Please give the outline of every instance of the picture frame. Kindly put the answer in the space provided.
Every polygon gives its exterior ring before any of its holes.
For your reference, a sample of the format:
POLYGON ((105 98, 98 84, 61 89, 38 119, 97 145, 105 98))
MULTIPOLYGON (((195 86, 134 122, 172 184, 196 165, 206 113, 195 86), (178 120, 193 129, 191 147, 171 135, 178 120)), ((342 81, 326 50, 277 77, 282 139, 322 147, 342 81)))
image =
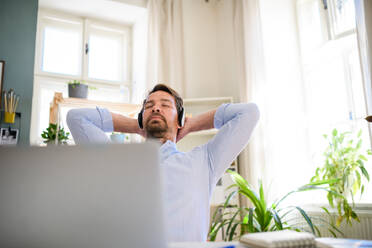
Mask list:
POLYGON ((0 60, 0 110, 2 106, 3 89, 4 79, 5 62, 4 60, 0 60))
POLYGON ((0 128, 0 145, 16 145, 18 141, 19 133, 19 129, 13 129, 9 127, 10 128, 0 128))

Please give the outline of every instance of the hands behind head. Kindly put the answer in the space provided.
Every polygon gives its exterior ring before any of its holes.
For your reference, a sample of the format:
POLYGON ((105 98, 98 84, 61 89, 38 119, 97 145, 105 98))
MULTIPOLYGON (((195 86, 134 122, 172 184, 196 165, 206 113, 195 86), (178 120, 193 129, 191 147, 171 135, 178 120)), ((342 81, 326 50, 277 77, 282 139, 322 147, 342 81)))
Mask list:
POLYGON ((176 140, 176 144, 179 141, 189 133, 192 131, 192 127, 193 119, 190 117, 185 117, 185 122, 183 127, 179 129, 177 135, 176 140))
POLYGON ((145 130, 138 127, 137 134, 141 135, 142 137, 146 138, 145 130))

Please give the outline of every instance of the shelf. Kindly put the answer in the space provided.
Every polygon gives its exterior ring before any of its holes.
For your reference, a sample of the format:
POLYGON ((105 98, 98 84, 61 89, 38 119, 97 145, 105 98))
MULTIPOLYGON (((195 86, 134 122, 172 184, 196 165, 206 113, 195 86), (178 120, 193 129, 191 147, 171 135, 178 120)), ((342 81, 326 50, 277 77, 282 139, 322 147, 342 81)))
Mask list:
POLYGON ((204 136, 213 135, 217 134, 218 130, 216 129, 209 129, 211 130, 206 130, 200 131, 189 133, 189 136, 204 136))
POLYGON ((58 102, 59 106, 76 107, 95 107, 97 106, 106 108, 111 110, 112 111, 116 111, 121 113, 125 113, 129 115, 132 115, 139 112, 140 110, 140 105, 135 104, 123 103, 117 103, 101 101, 97 101, 85 99, 75 98, 64 98, 58 102))
POLYGON ((231 97, 213 97, 209 98, 194 98, 184 99, 184 101, 183 101, 185 105, 192 105, 209 104, 218 104, 227 103, 231 103, 233 102, 233 98, 231 97))
POLYGON ((118 103, 102 101, 98 101, 86 99, 76 98, 63 98, 62 93, 56 91, 53 100, 50 107, 50 112, 49 123, 56 123, 59 118, 59 107, 86 108, 91 108, 100 107, 107 108, 109 111, 116 112, 132 117, 133 117, 141 110, 141 105, 137 104, 123 103, 118 103))

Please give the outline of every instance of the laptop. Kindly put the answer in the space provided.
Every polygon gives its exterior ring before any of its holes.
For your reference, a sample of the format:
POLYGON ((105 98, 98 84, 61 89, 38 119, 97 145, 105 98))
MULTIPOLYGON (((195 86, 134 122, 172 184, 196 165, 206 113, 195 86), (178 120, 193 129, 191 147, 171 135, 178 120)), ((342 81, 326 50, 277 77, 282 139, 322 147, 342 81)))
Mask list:
POLYGON ((17 147, 0 148, 0 247, 15 248, 122 248, 149 248, 166 247, 165 233, 163 224, 162 189, 158 155, 159 147, 154 143, 144 143, 140 144, 131 144, 94 146, 17 147))

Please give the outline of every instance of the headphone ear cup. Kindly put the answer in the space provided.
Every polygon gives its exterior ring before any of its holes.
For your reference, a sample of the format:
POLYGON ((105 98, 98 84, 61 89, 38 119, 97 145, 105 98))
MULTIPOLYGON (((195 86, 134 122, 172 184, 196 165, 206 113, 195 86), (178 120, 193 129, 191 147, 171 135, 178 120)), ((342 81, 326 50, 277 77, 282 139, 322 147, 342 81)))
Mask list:
POLYGON ((143 116, 143 109, 139 112, 138 116, 137 121, 138 119, 138 124, 141 129, 143 129, 143 122, 142 124, 143 116))
POLYGON ((182 127, 184 126, 185 118, 184 108, 182 108, 178 117, 178 121, 181 128, 182 127))

